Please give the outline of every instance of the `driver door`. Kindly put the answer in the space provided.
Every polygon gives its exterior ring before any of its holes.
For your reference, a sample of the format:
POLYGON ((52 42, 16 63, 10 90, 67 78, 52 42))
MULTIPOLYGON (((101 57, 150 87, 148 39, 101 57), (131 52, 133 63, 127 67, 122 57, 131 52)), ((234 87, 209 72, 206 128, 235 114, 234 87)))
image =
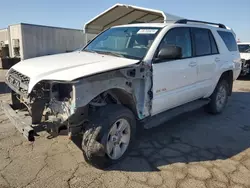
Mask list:
POLYGON ((177 60, 163 60, 159 62, 153 63, 153 94, 152 109, 151 114, 154 115, 177 106, 181 105, 196 99, 199 98, 199 92, 196 88, 196 84, 198 76, 197 73, 198 69, 197 65, 197 61, 195 57, 193 57, 191 35, 189 27, 177 27, 179 28, 174 28, 168 31, 162 40, 158 48, 158 52, 166 45, 175 45, 181 47, 182 51, 182 58, 177 60))

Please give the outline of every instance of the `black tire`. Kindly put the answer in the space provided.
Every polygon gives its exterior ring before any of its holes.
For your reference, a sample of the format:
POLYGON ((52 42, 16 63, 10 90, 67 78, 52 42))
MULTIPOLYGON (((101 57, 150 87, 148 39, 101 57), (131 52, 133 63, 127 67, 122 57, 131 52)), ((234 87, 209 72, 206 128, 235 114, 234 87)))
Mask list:
POLYGON ((112 104, 102 107, 91 116, 89 126, 83 135, 82 147, 84 156, 87 162, 92 165, 96 167, 101 169, 109 167, 111 165, 116 163, 124 158, 129 152, 132 146, 133 142, 135 138, 136 126, 136 121, 133 113, 127 108, 121 105, 112 104), (124 118, 129 122, 130 126, 130 140, 127 149, 122 156, 122 157, 116 160, 112 160, 106 153, 106 145, 109 131, 113 124, 120 118, 124 118))
POLYGON ((222 112, 226 105, 228 100, 229 92, 229 84, 227 80, 225 79, 221 79, 218 83, 213 93, 210 98, 211 100, 208 105, 205 106, 205 110, 209 113, 214 114, 220 114, 222 112), (224 87, 226 91, 225 98, 226 99, 222 101, 224 101, 222 107, 218 105, 217 101, 218 99, 219 91, 221 87, 224 87))

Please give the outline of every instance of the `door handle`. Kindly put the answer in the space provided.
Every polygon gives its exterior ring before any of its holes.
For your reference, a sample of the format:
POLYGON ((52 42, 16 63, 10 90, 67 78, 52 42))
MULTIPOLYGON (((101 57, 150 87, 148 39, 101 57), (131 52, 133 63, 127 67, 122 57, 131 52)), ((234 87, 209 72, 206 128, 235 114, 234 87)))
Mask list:
POLYGON ((220 60, 220 58, 216 57, 215 60, 215 62, 219 62, 220 60))
POLYGON ((197 65, 197 63, 195 62, 190 62, 189 65, 191 67, 193 67, 197 65))

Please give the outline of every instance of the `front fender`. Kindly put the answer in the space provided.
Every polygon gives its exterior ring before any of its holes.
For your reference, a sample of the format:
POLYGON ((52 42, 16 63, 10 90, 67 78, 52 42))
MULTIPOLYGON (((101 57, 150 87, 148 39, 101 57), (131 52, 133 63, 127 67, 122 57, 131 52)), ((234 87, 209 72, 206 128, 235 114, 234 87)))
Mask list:
POLYGON ((108 90, 113 89, 121 89, 129 93, 132 93, 132 88, 129 86, 128 81, 119 71, 115 71, 113 72, 105 73, 98 75, 93 76, 79 80, 79 82, 75 83, 74 86, 75 106, 75 108, 77 108, 85 106, 93 99, 100 94, 108 90))

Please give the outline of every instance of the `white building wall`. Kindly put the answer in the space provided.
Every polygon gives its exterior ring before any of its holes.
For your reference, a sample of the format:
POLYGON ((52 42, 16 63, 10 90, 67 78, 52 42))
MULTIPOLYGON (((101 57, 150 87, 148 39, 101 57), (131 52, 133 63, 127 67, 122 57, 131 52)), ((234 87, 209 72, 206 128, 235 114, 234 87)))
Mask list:
POLYGON ((68 29, 52 27, 34 25, 26 24, 22 24, 22 39, 23 51, 23 55, 22 59, 26 59, 41 56, 54 54, 68 52, 72 51, 84 45, 85 43, 85 38, 82 30, 68 29))
POLYGON ((4 29, 0 29, 0 43, 4 42, 6 44, 7 41, 8 43, 8 29, 6 28, 4 29))
POLYGON ((21 24, 17 24, 15 25, 11 25, 8 27, 9 33, 9 49, 10 57, 16 57, 15 53, 14 52, 15 41, 19 40, 20 52, 20 58, 24 57, 23 56, 23 47, 22 43, 23 43, 22 37, 22 33, 21 24))

